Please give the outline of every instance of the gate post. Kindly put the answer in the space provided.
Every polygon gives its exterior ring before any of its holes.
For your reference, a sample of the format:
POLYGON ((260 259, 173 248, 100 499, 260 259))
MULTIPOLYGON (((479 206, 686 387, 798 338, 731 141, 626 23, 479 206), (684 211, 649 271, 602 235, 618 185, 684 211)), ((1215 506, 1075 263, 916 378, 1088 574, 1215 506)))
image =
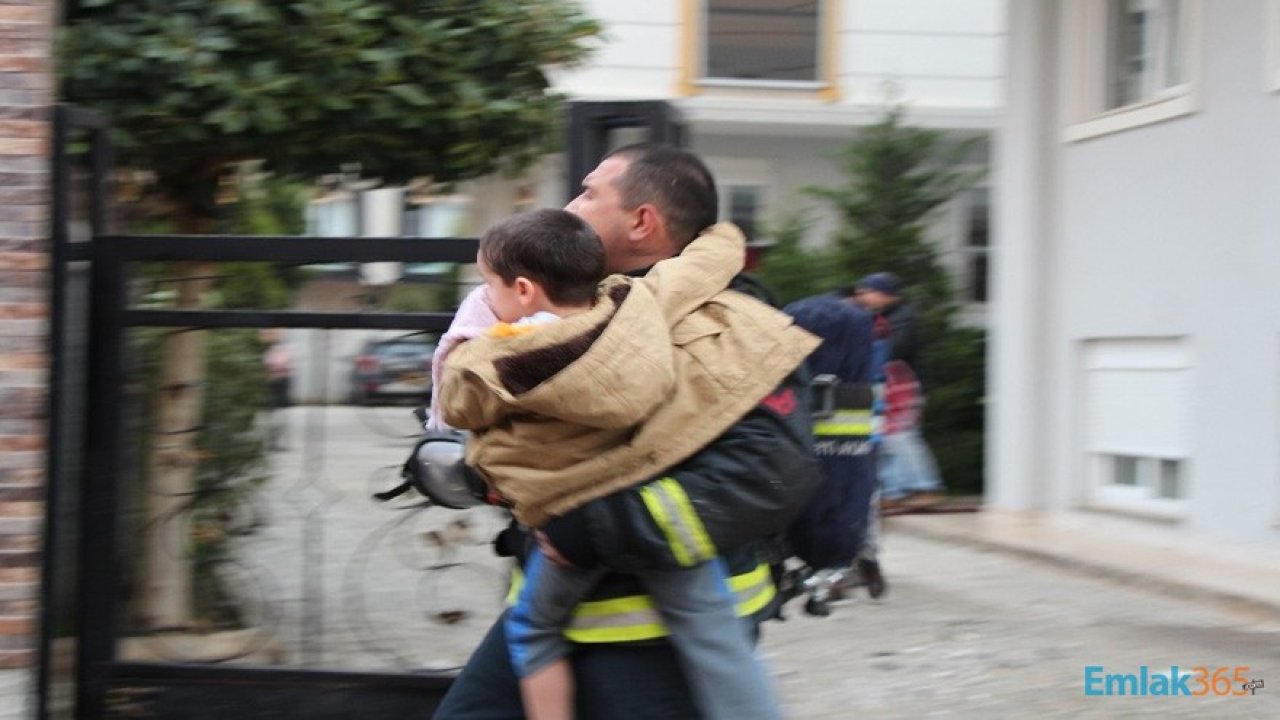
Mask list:
MULTIPOLYGON (((109 473, 98 474, 85 462, 86 442, 92 439, 85 423, 89 405, 88 338, 91 311, 89 266, 93 266, 88 239, 107 232, 107 180, 112 162, 105 118, 97 113, 71 105, 57 105, 52 112, 52 212, 49 277, 48 345, 50 357, 47 383, 46 478, 40 609, 42 618, 36 654, 35 717, 42 720, 51 714, 64 715, 70 706, 52 707, 51 699, 81 694, 86 671, 99 662, 94 639, 85 636, 84 629, 93 625, 80 614, 86 603, 99 604, 99 589, 85 584, 85 558, 102 551, 109 539, 87 530, 83 514, 115 511, 92 506, 102 488, 110 486, 109 473), (73 189, 77 173, 87 173, 87 205, 73 199, 84 194, 73 189), (88 138, 88 157, 74 157, 70 147, 88 138)), ((110 562, 101 562, 99 573, 110 573, 110 562)), ((76 713, 84 713, 86 707, 77 696, 76 713)), ((99 638, 97 647, 110 647, 99 638)))

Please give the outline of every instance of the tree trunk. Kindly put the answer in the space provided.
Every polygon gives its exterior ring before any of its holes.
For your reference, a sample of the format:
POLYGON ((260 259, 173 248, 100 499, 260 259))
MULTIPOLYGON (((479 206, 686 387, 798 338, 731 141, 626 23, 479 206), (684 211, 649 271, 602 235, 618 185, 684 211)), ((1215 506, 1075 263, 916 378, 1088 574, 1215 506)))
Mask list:
MULTIPOLYGON (((200 450, 195 443, 203 420, 206 347, 205 331, 180 329, 166 336, 160 346, 160 387, 153 410, 154 418, 148 463, 149 486, 146 490, 146 515, 150 530, 147 540, 141 614, 147 628, 177 628, 191 625, 193 574, 190 506, 194 498, 196 473, 200 450)), ((200 308, 202 295, 210 288, 213 270, 208 263, 181 263, 174 267, 177 309, 200 308)))

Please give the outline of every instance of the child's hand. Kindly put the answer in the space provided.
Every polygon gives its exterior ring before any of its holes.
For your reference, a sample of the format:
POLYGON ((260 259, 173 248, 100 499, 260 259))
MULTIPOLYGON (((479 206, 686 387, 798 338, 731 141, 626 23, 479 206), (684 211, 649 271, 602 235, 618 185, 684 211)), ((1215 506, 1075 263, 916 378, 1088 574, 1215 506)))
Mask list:
POLYGON ((540 530, 534 530, 534 536, 539 548, 548 561, 559 567, 572 567, 572 565, 552 544, 547 535, 540 530))

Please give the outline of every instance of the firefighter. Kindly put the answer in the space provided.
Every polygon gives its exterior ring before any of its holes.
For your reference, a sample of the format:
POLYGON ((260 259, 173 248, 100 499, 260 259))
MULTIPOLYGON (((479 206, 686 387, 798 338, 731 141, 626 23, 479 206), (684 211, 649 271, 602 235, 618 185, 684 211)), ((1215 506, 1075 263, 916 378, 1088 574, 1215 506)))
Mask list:
MULTIPOLYGON (((642 485, 594 501, 545 525, 543 531, 550 550, 568 562, 585 567, 601 563, 612 570, 572 615, 565 636, 576 645, 572 658, 576 680, 578 717, 628 720, 697 717, 696 708, 657 608, 627 568, 673 566, 720 557, 724 560, 739 616, 758 622, 773 615, 777 596, 768 565, 761 560, 760 542, 786 530, 818 485, 819 474, 812 450, 807 375, 797 371, 723 434, 692 457, 642 485)), ((603 240, 608 271, 643 275, 654 263, 677 254, 717 218, 715 181, 700 160, 687 151, 656 145, 638 145, 614 150, 584 180, 582 193, 565 208, 586 220, 603 240)), ((523 718, 523 708, 500 619, 481 642, 437 710, 437 720, 523 718)), ((528 548, 528 537, 509 531, 499 542, 503 549, 520 555, 528 548)), ((700 338, 751 343, 750 337, 720 337, 711 322, 701 332, 678 341, 695 342, 700 338)))

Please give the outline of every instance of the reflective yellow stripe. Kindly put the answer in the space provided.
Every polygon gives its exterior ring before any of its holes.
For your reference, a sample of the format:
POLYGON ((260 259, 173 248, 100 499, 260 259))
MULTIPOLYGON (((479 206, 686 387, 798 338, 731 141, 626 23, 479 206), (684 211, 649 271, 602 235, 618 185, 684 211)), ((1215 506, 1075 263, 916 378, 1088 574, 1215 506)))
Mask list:
POLYGON ((632 642, 662 638, 669 634, 655 612, 654 617, 656 622, 643 623, 632 625, 612 625, 581 628, 576 625, 572 625, 565 630, 564 635, 570 641, 580 643, 599 643, 632 642))
POLYGON ((581 602, 573 615, 582 618, 612 616, 651 611, 655 609, 654 603, 651 597, 647 595, 632 595, 602 600, 581 602))
POLYGON ((715 557, 717 553, 703 524, 697 515, 690 500, 681 485, 672 478, 664 478, 660 482, 666 492, 670 495, 678 510, 684 526, 684 534, 692 538, 694 563, 707 561, 715 557))
POLYGON ((814 423, 814 436, 844 436, 871 435, 873 428, 873 416, 871 410, 837 410, 831 417, 825 418, 814 423))
POLYGON ((694 564, 690 555, 671 520, 664 505, 664 499, 660 493, 660 489, 651 484, 641 489, 640 494, 650 513, 667 540, 668 546, 678 564, 687 567, 694 564))
POLYGON ((871 434, 873 426, 869 423, 850 423, 846 424, 838 423, 829 423, 820 422, 815 423, 813 433, 817 436, 866 436, 871 434))
POLYGON ((716 557, 716 551, 704 526, 694 510, 692 503, 678 482, 668 476, 642 488, 640 494, 651 515, 666 539, 673 556, 680 566, 689 567, 716 557))
MULTIPOLYGON (((589 643, 629 642, 658 639, 666 636, 668 631, 652 598, 646 595, 630 595, 616 598, 582 602, 575 611, 565 632, 566 638, 574 642, 589 643)), ((729 578, 727 583, 735 598, 735 608, 738 616, 745 616, 761 611, 777 595, 767 564, 762 563, 752 570, 729 578)), ((508 595, 508 603, 514 603, 523 582, 523 576, 517 568, 512 574, 512 588, 508 595)))
POLYGON ((728 585, 735 595, 737 601, 736 609, 738 616, 746 616, 762 610, 776 595, 776 590, 767 564, 762 563, 753 570, 749 572, 729 578, 728 585))

